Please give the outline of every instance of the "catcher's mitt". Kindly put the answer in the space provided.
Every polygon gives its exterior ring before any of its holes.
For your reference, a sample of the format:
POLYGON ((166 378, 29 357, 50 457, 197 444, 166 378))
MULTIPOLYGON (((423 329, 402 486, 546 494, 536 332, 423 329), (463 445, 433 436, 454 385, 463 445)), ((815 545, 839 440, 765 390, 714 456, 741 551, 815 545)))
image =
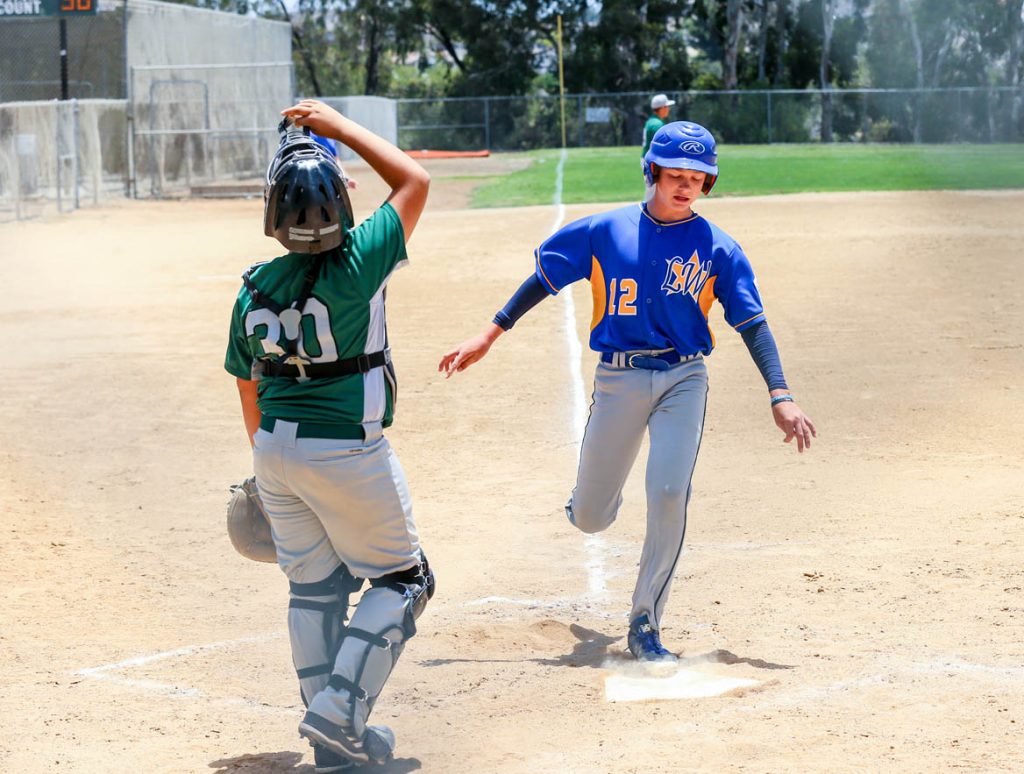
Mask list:
POLYGON ((276 563, 277 559, 268 519, 256 486, 255 478, 251 477, 239 484, 231 487, 232 495, 227 508, 227 531, 233 547, 244 557, 261 562, 276 563))

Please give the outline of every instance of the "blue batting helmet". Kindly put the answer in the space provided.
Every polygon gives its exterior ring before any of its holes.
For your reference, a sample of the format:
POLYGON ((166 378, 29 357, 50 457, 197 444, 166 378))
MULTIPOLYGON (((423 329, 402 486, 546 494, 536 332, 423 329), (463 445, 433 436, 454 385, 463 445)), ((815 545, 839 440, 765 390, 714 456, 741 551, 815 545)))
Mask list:
POLYGON ((655 185, 652 164, 660 167, 693 170, 707 173, 702 192, 708 194, 714 185, 718 175, 716 144, 714 137, 706 128, 696 123, 685 121, 677 121, 665 125, 657 131, 644 158, 643 168, 645 180, 648 186, 655 185))

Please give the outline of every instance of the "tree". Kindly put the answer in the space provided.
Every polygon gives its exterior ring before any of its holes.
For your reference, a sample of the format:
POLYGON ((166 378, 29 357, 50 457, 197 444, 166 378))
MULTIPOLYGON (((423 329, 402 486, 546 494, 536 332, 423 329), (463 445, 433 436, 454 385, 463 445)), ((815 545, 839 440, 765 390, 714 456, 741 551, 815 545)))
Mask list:
POLYGON ((773 24, 773 30, 776 42, 776 48, 775 71, 772 84, 778 86, 785 82, 785 63, 789 40, 789 31, 788 26, 790 15, 790 0, 776 0, 776 11, 773 24))
POLYGON ((829 65, 835 17, 835 0, 821 0, 822 22, 822 38, 819 73, 819 81, 822 92, 821 99, 821 142, 832 142, 832 100, 829 91, 831 87, 829 65))
POLYGON ((293 18, 286 5, 284 0, 277 0, 280 12, 284 20, 288 22, 292 29, 292 39, 294 46, 293 56, 299 59, 300 63, 312 89, 312 92, 305 90, 315 96, 323 96, 324 94, 318 74, 316 61, 310 48, 306 46, 302 28, 293 18))
POLYGON ((689 41, 686 30, 689 3, 652 0, 639 4, 622 0, 607 0, 601 4, 598 16, 587 23, 584 5, 573 14, 567 30, 566 80, 569 91, 593 91, 684 90, 691 83, 691 70, 687 48, 689 41))
POLYGON ((1009 0, 1006 4, 1007 14, 1008 53, 1006 83, 1015 89, 1011 105, 1011 130, 1019 138, 1021 133, 1021 124, 1022 102, 1024 98, 1022 94, 1022 71, 1024 71, 1024 18, 1024 0, 1009 0))
POLYGON ((738 84, 738 64, 739 54, 742 43, 742 36, 744 21, 744 0, 726 0, 726 13, 725 46, 723 54, 723 87, 727 90, 737 89, 738 84))
POLYGON ((757 43, 757 74, 756 79, 758 83, 766 83, 767 77, 766 60, 769 34, 771 29, 771 0, 755 0, 755 7, 757 11, 756 37, 757 43))

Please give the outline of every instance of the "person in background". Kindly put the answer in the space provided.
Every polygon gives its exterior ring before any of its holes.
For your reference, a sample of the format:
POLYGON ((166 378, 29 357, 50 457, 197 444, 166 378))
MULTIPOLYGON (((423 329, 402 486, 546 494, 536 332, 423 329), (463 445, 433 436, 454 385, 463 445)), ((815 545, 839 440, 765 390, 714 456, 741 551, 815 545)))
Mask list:
POLYGON ((676 105, 675 101, 668 99, 667 95, 662 93, 651 98, 651 106, 652 114, 646 121, 643 132, 643 144, 641 156, 646 155, 654 136, 666 123, 669 115, 671 106, 676 105))

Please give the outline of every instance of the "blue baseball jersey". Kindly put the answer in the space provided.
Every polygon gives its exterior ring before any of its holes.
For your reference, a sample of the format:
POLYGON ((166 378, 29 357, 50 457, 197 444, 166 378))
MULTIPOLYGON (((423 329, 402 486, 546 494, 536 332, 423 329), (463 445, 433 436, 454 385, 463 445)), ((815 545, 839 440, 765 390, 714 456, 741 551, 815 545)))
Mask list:
POLYGON ((536 251, 536 275, 551 295, 581 278, 590 280, 594 305, 589 346, 598 353, 672 348, 684 355, 711 352, 716 342, 708 324, 708 313, 716 297, 723 306, 726 321, 740 332, 765 318, 752 267, 738 244, 726 233, 696 213, 682 221, 663 223, 652 218, 642 206, 632 205, 571 222, 549 238, 536 251))

